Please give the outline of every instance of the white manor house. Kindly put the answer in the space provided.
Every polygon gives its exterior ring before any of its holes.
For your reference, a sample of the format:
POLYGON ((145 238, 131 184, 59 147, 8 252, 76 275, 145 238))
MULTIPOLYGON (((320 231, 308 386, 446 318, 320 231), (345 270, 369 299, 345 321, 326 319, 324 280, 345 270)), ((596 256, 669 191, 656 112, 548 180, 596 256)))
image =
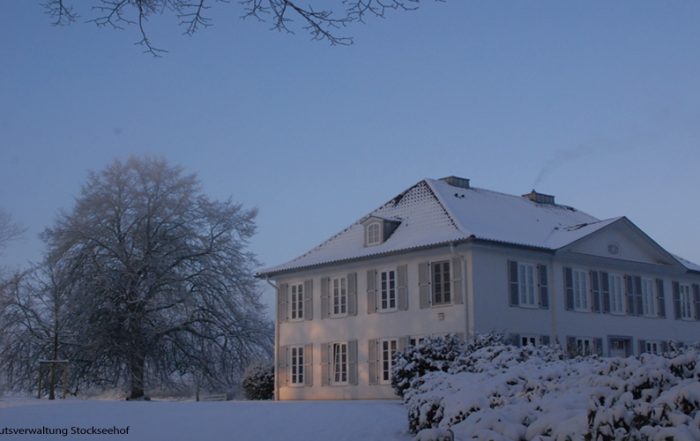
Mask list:
POLYGON ((553 196, 533 192, 518 196, 472 187, 468 179, 453 177, 422 180, 312 250, 290 262, 261 271, 258 275, 277 285, 277 306, 275 350, 277 399, 352 399, 395 398, 390 385, 391 354, 424 337, 455 333, 466 339, 495 330, 510 335, 520 345, 558 344, 573 353, 623 356, 663 350, 667 341, 696 341, 700 335, 700 266, 669 253, 624 216, 601 220, 568 206, 556 204, 553 196))

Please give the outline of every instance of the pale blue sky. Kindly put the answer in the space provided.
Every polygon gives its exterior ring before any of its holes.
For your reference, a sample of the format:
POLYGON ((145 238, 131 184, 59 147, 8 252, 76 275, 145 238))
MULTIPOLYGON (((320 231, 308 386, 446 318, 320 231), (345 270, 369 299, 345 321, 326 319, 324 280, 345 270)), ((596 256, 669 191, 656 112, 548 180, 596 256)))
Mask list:
POLYGON ((36 1, 6 2, 0 19, 0 205, 28 228, 25 238, 10 247, 0 261, 13 267, 40 258, 42 248, 36 234, 52 223, 59 208, 69 209, 88 170, 101 169, 114 158, 137 154, 161 155, 199 174, 206 192, 217 199, 232 196, 249 207, 259 207, 258 232, 251 246, 265 264, 277 264, 301 254, 424 177, 458 175, 470 178, 475 186, 521 195, 535 187, 601 219, 624 214, 670 251, 700 263, 698 183, 700 163, 700 2, 594 1, 538 1, 522 2, 449 0, 445 3, 426 2, 417 12, 399 13, 349 29, 357 41, 350 47, 329 47, 325 42, 312 42, 302 31, 293 36, 267 30, 270 25, 240 20, 236 3, 214 5, 215 26, 190 37, 182 37, 173 20, 157 19, 151 23, 153 40, 171 52, 159 60, 140 53, 135 30, 115 31, 80 23, 67 27, 52 27, 36 1))

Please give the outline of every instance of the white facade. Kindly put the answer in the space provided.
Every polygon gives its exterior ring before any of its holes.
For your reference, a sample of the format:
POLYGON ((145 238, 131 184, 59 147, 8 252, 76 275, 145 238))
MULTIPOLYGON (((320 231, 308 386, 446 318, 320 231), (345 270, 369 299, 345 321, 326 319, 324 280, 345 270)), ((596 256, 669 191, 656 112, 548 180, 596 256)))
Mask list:
POLYGON ((387 376, 390 354, 417 338, 455 333, 466 338, 497 330, 511 336, 519 344, 558 344, 572 352, 591 352, 606 355, 630 355, 645 351, 661 351, 668 341, 698 341, 700 336, 700 267, 669 254, 625 218, 600 221, 570 208, 469 188, 461 180, 455 186, 436 181, 422 181, 317 248, 287 264, 266 270, 258 275, 273 280, 279 290, 276 335, 277 399, 346 399, 395 398, 387 376), (499 214, 512 203, 523 222, 508 226, 499 214), (541 238, 520 225, 529 223, 541 229, 541 238), (504 242, 492 236, 499 233, 492 224, 502 223, 504 242), (484 213, 472 214, 481 207, 494 213, 492 223, 484 213), (381 221, 380 233, 366 228, 381 221), (466 231, 469 221, 482 226, 466 231), (535 224, 523 214, 537 217, 535 224), (430 232, 433 225, 437 235, 431 239, 430 232), (452 195, 456 201, 445 202, 452 195))

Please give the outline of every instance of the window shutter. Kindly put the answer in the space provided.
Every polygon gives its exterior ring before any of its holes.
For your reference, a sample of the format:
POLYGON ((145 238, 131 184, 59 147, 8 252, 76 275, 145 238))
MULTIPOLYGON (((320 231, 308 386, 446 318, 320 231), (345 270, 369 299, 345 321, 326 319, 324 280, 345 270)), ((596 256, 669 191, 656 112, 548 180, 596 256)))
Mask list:
POLYGON ((373 269, 367 271, 367 313, 369 314, 376 313, 377 309, 377 271, 373 269))
POLYGON ((512 345, 519 347, 521 346, 520 335, 521 334, 517 334, 513 333, 514 334, 510 334, 510 341, 512 345))
POLYGON ((279 284, 277 295, 277 312, 278 322, 282 322, 287 321, 288 317, 288 296, 289 286, 287 283, 279 284))
POLYGON ((694 304, 695 320, 700 320, 700 285, 696 284, 692 284, 692 288, 694 300, 694 304))
POLYGON ((627 314, 631 315, 635 315, 633 287, 632 277, 626 274, 624 277, 625 292, 626 306, 626 310, 627 314))
POLYGON ((600 275, 601 297, 602 301, 602 306, 601 310, 605 313, 610 313, 610 303, 609 280, 609 276, 607 272, 601 272, 600 275))
POLYGON ((539 304, 540 308, 547 309, 549 308, 548 283, 547 272, 547 265, 538 264, 537 267, 539 287, 539 304))
POLYGON ((544 346, 549 346, 550 344, 550 336, 548 335, 542 335, 540 338, 541 344, 544 346))
POLYGON ((639 339, 638 342, 638 351, 639 355, 645 353, 646 349, 645 347, 646 341, 642 339, 639 339))
POLYGON ((324 319, 330 317, 330 278, 326 277, 321 278, 321 318, 324 319))
POLYGON ((513 261, 508 261, 508 271, 509 293, 509 306, 519 306, 519 298, 518 275, 518 266, 517 262, 513 261))
POLYGON ((643 300, 642 296, 641 277, 635 275, 633 278, 634 283, 634 287, 635 307, 636 315, 640 316, 643 315, 643 300))
POLYGON ((574 301, 573 278, 572 269, 568 267, 563 267, 564 274, 565 292, 566 300, 566 304, 565 306, 567 310, 574 310, 574 301))
POLYGON ((665 307, 665 301, 664 284, 662 279, 656 279, 656 291, 657 311, 657 315, 662 318, 666 316, 665 307))
POLYGON ((409 345, 409 337, 407 336, 402 336, 404 337, 399 337, 397 341, 397 352, 403 352, 409 345))
POLYGON ((328 386, 330 383, 330 368, 331 362, 330 358, 331 356, 330 343, 322 343, 321 346, 321 374, 322 372, 321 381, 321 386, 328 386))
POLYGON ((304 358, 304 382, 305 386, 309 387, 313 386, 313 344, 308 344, 304 346, 304 350, 303 354, 304 358))
POLYGON ((358 385, 358 364, 357 360, 358 356, 358 344, 357 340, 353 340, 348 342, 348 376, 349 384, 354 385, 358 385))
POLYGON ((369 384, 374 385, 378 384, 379 377, 378 374, 378 351, 379 341, 376 339, 370 339, 368 342, 368 364, 369 384))
POLYGON ((419 305, 421 309, 429 308, 430 304, 430 274, 429 263, 425 262, 421 262, 419 265, 419 305))
POLYGON ((456 257, 451 259, 451 263, 453 294, 453 298, 454 304, 463 304, 462 281, 462 258, 456 257))
POLYGON ((680 286, 679 282, 673 281, 672 283, 673 299, 674 309, 674 313, 675 319, 681 319, 680 292, 680 286))
POLYGON ((578 355, 577 353, 576 342, 576 338, 571 336, 567 336, 566 338, 567 344, 567 350, 570 356, 574 356, 578 355))
POLYGON ((278 351, 277 370, 277 386, 280 387, 287 386, 289 377, 288 374, 288 356, 289 350, 288 346, 281 346, 278 351))
POLYGON ((593 340, 595 353, 600 356, 604 355, 603 354, 603 343, 602 338, 594 338, 593 340))
POLYGON ((348 299, 348 315, 352 316, 356 316, 358 308, 357 289, 357 272, 352 272, 347 275, 348 299))
POLYGON ((313 320, 313 280, 309 279, 304 281, 304 316, 305 320, 313 320))
POLYGON ((397 268, 397 302, 398 310, 404 311, 408 310, 409 305, 408 302, 408 282, 407 265, 399 265, 397 268))
POLYGON ((591 288, 590 288, 592 299, 592 312, 601 312, 601 307, 599 281, 599 273, 596 271, 589 271, 590 282, 591 288))

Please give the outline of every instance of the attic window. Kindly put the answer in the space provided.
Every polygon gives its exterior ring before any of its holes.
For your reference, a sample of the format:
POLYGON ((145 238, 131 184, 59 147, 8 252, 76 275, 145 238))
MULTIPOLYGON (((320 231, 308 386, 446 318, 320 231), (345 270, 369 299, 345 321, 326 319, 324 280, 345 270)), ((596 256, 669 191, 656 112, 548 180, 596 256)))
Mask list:
POLYGON ((380 244, 382 241, 381 226, 380 222, 372 222, 367 224, 365 228, 365 246, 372 246, 380 244))

